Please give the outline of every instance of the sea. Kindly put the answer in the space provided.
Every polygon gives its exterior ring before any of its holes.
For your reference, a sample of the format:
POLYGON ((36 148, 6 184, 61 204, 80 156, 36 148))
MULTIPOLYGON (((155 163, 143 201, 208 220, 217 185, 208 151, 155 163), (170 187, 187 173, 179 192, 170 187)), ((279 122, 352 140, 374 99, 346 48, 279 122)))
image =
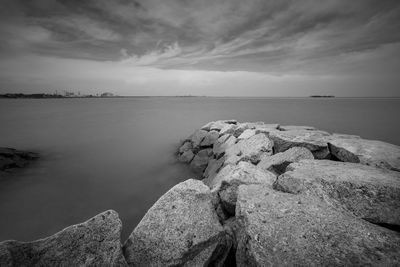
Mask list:
POLYGON ((123 223, 122 240, 126 239, 147 211, 159 197, 176 184, 189 178, 198 178, 187 165, 177 162, 176 152, 181 141, 207 122, 223 119, 235 119, 241 122, 256 121, 286 125, 308 125, 333 133, 355 134, 367 139, 376 139, 400 145, 400 99, 378 98, 226 98, 196 97, 133 97, 129 98, 102 98, 40 99, 0 99, 0 147, 9 147, 38 152, 41 158, 25 168, 0 175, 0 240, 14 239, 28 241, 49 236, 70 225, 82 222, 103 211, 112 209, 118 212, 123 223))

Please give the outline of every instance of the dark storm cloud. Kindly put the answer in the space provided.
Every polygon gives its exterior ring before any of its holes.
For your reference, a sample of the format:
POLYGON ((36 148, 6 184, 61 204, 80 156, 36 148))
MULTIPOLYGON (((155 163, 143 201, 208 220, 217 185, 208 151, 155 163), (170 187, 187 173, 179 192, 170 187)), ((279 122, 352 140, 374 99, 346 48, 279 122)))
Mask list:
POLYGON ((260 0, 208 0, 188 1, 184 0, 100 1, 54 1, 46 0, 24 1, 9 0, 1 2, 0 48, 3 56, 25 53, 65 58, 116 61, 122 60, 128 64, 139 66, 150 66, 168 69, 241 70, 278 73, 291 71, 306 72, 318 72, 320 64, 348 54, 364 53, 400 41, 400 2, 396 0, 358 0, 354 1, 342 0, 291 0, 276 1, 260 0))

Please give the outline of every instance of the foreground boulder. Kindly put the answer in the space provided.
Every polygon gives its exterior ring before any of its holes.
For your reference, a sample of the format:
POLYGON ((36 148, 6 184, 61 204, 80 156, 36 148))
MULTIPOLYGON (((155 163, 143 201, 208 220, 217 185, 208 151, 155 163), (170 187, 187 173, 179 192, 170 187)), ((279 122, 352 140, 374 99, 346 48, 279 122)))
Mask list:
POLYGON ((396 266, 400 261, 400 237, 398 233, 382 228, 359 219, 352 215, 335 209, 314 197, 300 194, 296 195, 275 191, 266 185, 240 185, 237 200, 236 213, 239 229, 237 236, 237 243, 236 262, 237 266, 396 266))
POLYGON ((358 138, 335 138, 329 142, 329 147, 333 155, 341 161, 348 162, 359 163, 393 170, 400 171, 400 147, 398 146, 387 143, 381 141, 369 140, 358 138))
POLYGON ((10 148, 0 148, 0 171, 4 171, 15 168, 20 168, 25 166, 35 159, 39 158, 38 154, 33 152, 23 151, 10 148))
POLYGON ((0 243, 0 265, 3 266, 125 266, 127 265, 122 253, 120 238, 122 225, 117 213, 115 211, 109 210, 94 217, 83 223, 71 226, 49 237, 39 240, 31 242, 21 242, 12 240, 6 241, 0 243))
POLYGON ((383 224, 400 225, 400 173, 358 164, 338 162, 325 160, 304 160, 297 163, 293 163, 287 167, 287 172, 279 176, 275 184, 275 188, 285 192, 315 194, 333 204, 334 205, 343 207, 357 216, 374 223, 383 224))
POLYGON ((132 266, 180 266, 186 264, 189 266, 205 266, 212 263, 218 265, 218 262, 223 262, 230 247, 229 239, 227 240, 225 232, 215 212, 216 196, 212 194, 209 188, 200 181, 191 179, 176 185, 160 198, 146 214, 142 220, 132 233, 124 246, 124 251, 128 264, 132 266))

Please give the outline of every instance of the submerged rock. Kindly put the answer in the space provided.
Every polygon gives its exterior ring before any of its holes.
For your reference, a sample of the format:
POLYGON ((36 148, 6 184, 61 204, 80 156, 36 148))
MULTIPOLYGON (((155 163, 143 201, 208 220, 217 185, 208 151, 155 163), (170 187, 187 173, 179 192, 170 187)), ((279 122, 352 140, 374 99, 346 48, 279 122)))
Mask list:
POLYGON ((400 171, 400 147, 395 145, 380 141, 360 139, 361 138, 336 138, 329 141, 329 147, 333 155, 341 161, 348 162, 359 163, 383 168, 400 171))
POLYGON ((193 152, 191 151, 193 150, 188 150, 184 152, 178 157, 179 161, 187 163, 190 163, 194 157, 195 156, 193 152))
POLYGON ((10 148, 1 148, 0 146, 0 171, 4 171, 15 168, 20 168, 25 166, 30 163, 30 162, 39 158, 39 155, 36 153, 27 151, 23 151, 10 148))
POLYGON ((115 211, 109 210, 94 217, 83 223, 71 226, 49 237, 32 242, 6 241, 0 243, 0 265, 3 266, 128 266, 123 256, 120 239, 122 225, 117 213, 115 211))
POLYGON ((124 246, 125 256, 129 265, 134 266, 180 266, 185 264, 189 265, 204 266, 211 261, 223 262, 230 247, 229 241, 227 240, 224 229, 220 223, 215 211, 215 195, 211 193, 210 189, 200 181, 191 179, 176 185, 160 198, 146 214, 142 220, 132 233, 124 246))
POLYGON ((286 125, 281 125, 277 128, 282 131, 300 130, 316 130, 316 128, 311 126, 302 126, 286 125))
POLYGON ((281 152, 271 156, 269 155, 263 155, 260 161, 257 165, 259 168, 279 174, 285 172, 287 166, 291 163, 296 162, 303 159, 314 159, 313 155, 307 148, 301 147, 294 147, 282 152, 281 152))
POLYGON ((275 188, 285 192, 314 194, 336 206, 342 207, 351 212, 357 216, 374 223, 396 225, 400 226, 400 173, 358 164, 338 162, 325 160, 304 160, 297 163, 293 163, 287 167, 287 172, 277 178, 275 188))
POLYGON ((264 185, 240 185, 237 198, 236 213, 236 219, 239 225, 236 261, 236 266, 396 266, 400 261, 400 237, 398 233, 382 228, 359 219, 349 213, 338 211, 316 198, 304 195, 296 195, 275 191, 264 185))

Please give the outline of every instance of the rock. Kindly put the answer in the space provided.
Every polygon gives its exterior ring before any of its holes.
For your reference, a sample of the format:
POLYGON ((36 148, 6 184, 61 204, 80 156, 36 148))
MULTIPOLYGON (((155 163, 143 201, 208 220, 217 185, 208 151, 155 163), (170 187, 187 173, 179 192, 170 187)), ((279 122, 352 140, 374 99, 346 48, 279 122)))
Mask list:
POLYGON ((245 139, 247 139, 255 135, 256 134, 256 130, 252 129, 246 129, 238 138, 238 140, 245 139))
POLYGON ((215 122, 211 124, 210 129, 210 130, 214 130, 219 132, 222 128, 223 128, 228 124, 224 121, 215 121, 215 122))
POLYGON ((189 137, 191 141, 194 148, 199 146, 200 144, 206 136, 207 136, 208 132, 204 130, 197 130, 189 137))
POLYGON ((134 266, 167 266, 188 265, 205 266, 208 262, 220 259, 222 262, 230 247, 230 245, 226 237, 224 229, 220 223, 214 209, 215 201, 215 195, 200 181, 191 179, 177 185, 171 189, 165 194, 151 207, 142 220, 134 230, 127 241, 124 246, 124 251, 126 259, 129 265, 134 266))
POLYGON ((265 134, 261 133, 250 137, 247 139, 241 140, 236 144, 239 149, 241 154, 239 155, 242 159, 250 161, 255 164, 257 164, 258 163, 260 159, 260 155, 263 154, 272 155, 272 151, 273 143, 265 134))
POLYGON ((208 133, 203 140, 200 145, 201 146, 203 147, 212 146, 219 137, 219 133, 218 132, 213 130, 208 133))
POLYGON ((211 125, 215 122, 208 122, 208 123, 204 125, 200 128, 201 130, 210 131, 210 129, 211 125))
POLYGON ((359 219, 351 214, 339 211, 313 197, 304 195, 295 195, 271 190, 268 186, 258 185, 239 185, 236 209, 236 219, 240 227, 237 236, 238 242, 236 256, 236 266, 396 266, 400 261, 400 234, 369 223, 359 219))
POLYGON ((25 166, 30 163, 30 162, 39 158, 38 154, 33 152, 23 151, 10 148, 1 148, 0 146, 0 171, 4 171, 15 168, 20 168, 25 166))
POLYGON ((188 150, 184 152, 178 157, 178 159, 179 161, 187 163, 190 163, 193 159, 195 155, 194 154, 192 151, 193 150, 188 150))
POLYGON ((222 128, 221 129, 219 133, 221 136, 227 134, 233 134, 235 131, 237 127, 235 124, 227 124, 222 128))
POLYGON ((213 154, 218 157, 221 155, 219 154, 225 153, 225 152, 228 148, 234 146, 237 140, 234 136, 224 135, 223 135, 214 143, 213 150, 213 154))
POLYGON ((284 131, 301 130, 303 130, 312 131, 317 129, 315 127, 307 126, 298 126, 288 125, 282 126, 282 125, 278 127, 279 130, 284 131))
POLYGON ((314 159, 313 155, 307 148, 301 147, 294 147, 289 149, 284 152, 281 152, 271 156, 265 155, 261 156, 261 159, 257 166, 262 169, 270 171, 275 173, 280 174, 285 172, 286 168, 290 163, 297 162, 303 159, 314 159))
POLYGON ((393 170, 400 171, 400 147, 398 146, 380 141, 360 139, 361 138, 337 138, 329 141, 329 148, 332 154, 341 161, 348 162, 359 163, 393 170))
POLYGON ((194 170, 195 169, 197 171, 203 172, 206 167, 207 167, 210 155, 212 155, 212 149, 202 149, 204 150, 200 150, 194 157, 190 164, 194 170))
POLYGON ((279 124, 264 124, 262 125, 258 125, 255 127, 256 133, 256 134, 261 133, 267 133, 267 134, 272 131, 280 131, 278 130, 279 124))
POLYGON ((110 210, 100 214, 85 222, 80 224, 68 227, 52 236, 32 242, 6 241, 0 243, 0 265, 3 266, 128 266, 122 253, 120 238, 122 225, 117 213, 114 211, 110 210))
POLYGON ((278 177, 275 188, 285 192, 314 194, 325 200, 331 204, 338 207, 343 207, 357 216, 374 223, 396 225, 400 225, 400 173, 383 169, 376 168, 359 164, 338 162, 325 160, 303 160, 297 163, 293 163, 288 166, 286 173, 278 177))
POLYGON ((184 142, 182 146, 179 149, 179 153, 181 153, 181 154, 189 150, 192 150, 193 148, 192 143, 189 141, 185 141, 187 142, 184 142))
POLYGON ((223 157, 219 158, 221 159, 210 159, 207 167, 204 173, 203 177, 208 178, 208 177, 213 178, 219 171, 222 167, 225 161, 223 157))
POLYGON ((293 147, 304 147, 310 150, 313 154, 315 158, 320 159, 324 159, 329 156, 329 152, 327 143, 326 139, 329 134, 325 132, 316 130, 312 131, 300 130, 291 130, 289 131, 276 131, 270 132, 269 137, 273 140, 275 152, 283 152, 293 147))

